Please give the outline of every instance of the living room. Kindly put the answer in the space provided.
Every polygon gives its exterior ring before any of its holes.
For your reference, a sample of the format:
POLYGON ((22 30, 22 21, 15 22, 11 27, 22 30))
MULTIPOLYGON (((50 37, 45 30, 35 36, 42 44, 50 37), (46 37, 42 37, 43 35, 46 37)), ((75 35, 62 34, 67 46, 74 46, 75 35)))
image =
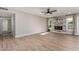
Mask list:
POLYGON ((76 39, 79 39, 79 19, 78 21, 79 17, 79 8, 77 7, 11 7, 3 8, 5 7, 0 7, 1 11, 0 9, 0 17, 1 25, 0 30, 1 30, 0 33, 2 35, 1 38, 2 40, 0 42, 4 44, 0 44, 0 46, 4 46, 0 48, 1 51, 7 50, 10 51, 8 50, 14 51, 18 50, 29 51, 27 50, 31 51, 33 50, 34 51, 53 51, 57 50, 55 51, 64 50, 79 50, 78 46, 79 40, 76 39), (18 44, 17 46, 15 43, 15 42, 18 44), (10 21, 7 21, 5 20, 9 20, 10 21), (3 20, 5 21, 1 21, 1 20, 3 20), (74 42, 75 40, 75 44, 74 42), (10 44, 11 43, 13 44, 10 44), (77 48, 74 48, 75 47, 77 48))

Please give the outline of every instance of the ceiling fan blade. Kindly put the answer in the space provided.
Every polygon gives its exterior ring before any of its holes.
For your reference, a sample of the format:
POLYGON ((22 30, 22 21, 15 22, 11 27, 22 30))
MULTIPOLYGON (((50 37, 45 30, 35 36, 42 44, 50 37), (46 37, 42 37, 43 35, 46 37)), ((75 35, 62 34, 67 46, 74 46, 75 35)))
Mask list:
POLYGON ((41 13, 45 14, 43 15, 49 14, 53 14, 51 13, 58 11, 56 10, 50 10, 50 9, 49 7, 46 11, 41 11, 41 13))
POLYGON ((50 11, 52 12, 56 12, 58 10, 52 10, 54 11, 50 11))
POLYGON ((6 8, 0 7, 1 10, 9 10, 6 8))
POLYGON ((49 13, 52 14, 52 12, 49 13))
POLYGON ((44 15, 48 14, 46 13, 45 11, 44 15))

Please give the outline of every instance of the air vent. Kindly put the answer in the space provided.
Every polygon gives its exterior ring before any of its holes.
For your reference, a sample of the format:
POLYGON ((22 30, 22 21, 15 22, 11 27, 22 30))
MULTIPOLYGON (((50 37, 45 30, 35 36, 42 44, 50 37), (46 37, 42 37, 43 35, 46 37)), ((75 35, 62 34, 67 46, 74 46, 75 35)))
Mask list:
POLYGON ((6 8, 0 7, 0 10, 9 10, 6 8))

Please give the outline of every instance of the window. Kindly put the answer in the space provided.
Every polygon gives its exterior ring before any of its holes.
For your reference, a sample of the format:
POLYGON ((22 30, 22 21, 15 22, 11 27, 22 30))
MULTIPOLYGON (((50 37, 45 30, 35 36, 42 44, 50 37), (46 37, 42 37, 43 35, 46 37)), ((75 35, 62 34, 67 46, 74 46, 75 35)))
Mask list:
POLYGON ((66 21, 66 30, 68 31, 72 31, 73 29, 73 16, 67 16, 66 21))

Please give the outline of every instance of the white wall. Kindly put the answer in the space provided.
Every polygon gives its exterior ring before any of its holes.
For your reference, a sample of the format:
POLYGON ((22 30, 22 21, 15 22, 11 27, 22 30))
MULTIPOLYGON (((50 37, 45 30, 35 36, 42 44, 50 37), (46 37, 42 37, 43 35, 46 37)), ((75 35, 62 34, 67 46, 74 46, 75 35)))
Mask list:
POLYGON ((44 18, 43 18, 36 16, 25 13, 21 12, 16 12, 15 21, 15 33, 16 37, 24 36, 33 34, 42 32, 46 32, 47 30, 47 22, 45 21, 48 21, 44 18))
MULTIPOLYGON (((8 11, 5 11, 6 12, 12 13, 15 14, 15 21, 14 22, 16 23, 14 25, 15 25, 15 28, 12 31, 15 31, 14 35, 15 34, 15 37, 26 36, 26 35, 31 35, 31 34, 40 33, 40 32, 46 32, 47 31, 47 20, 45 18, 40 17, 19 11, 16 11, 17 10, 9 9, 8 11)), ((3 12, 4 12, 4 11, 3 12)))
MULTIPOLYGON (((15 30, 16 34, 15 32, 16 36, 17 37, 22 36, 29 35, 33 34, 47 31, 47 20, 44 18, 43 18, 36 16, 31 15, 26 13, 20 12, 15 12, 16 16, 15 21, 15 30)), ((76 17, 76 24, 75 31, 76 29, 75 34, 75 35, 79 35, 79 14, 77 14, 76 17)))

